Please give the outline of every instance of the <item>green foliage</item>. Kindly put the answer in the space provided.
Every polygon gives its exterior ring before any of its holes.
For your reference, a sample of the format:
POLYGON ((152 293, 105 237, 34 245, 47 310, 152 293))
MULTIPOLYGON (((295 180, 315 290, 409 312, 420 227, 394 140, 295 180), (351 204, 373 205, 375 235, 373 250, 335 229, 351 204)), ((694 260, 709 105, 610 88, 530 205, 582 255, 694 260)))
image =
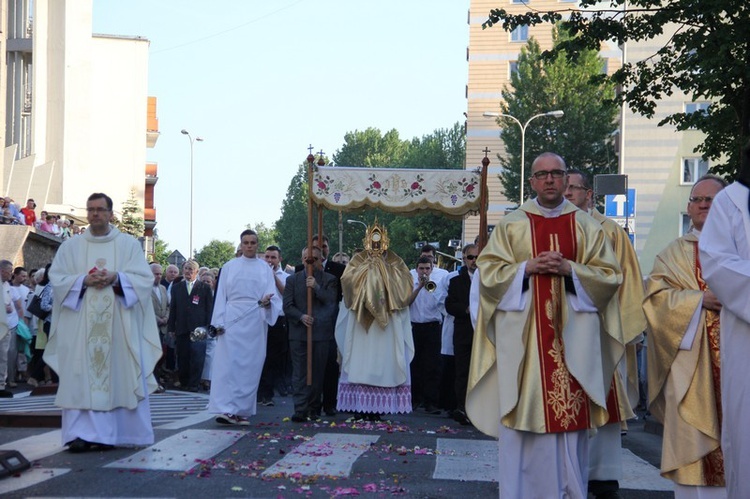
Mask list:
POLYGON ((256 224, 247 224, 245 228, 253 230, 258 234, 258 252, 264 252, 267 247, 271 245, 277 245, 277 237, 275 229, 266 227, 263 222, 256 224))
POLYGON ((553 59, 561 52, 573 61, 587 50, 598 50, 604 41, 615 40, 618 44, 649 41, 666 34, 665 44, 655 53, 640 61, 627 63, 610 77, 599 75, 598 80, 607 80, 623 88, 616 100, 626 102, 632 111, 648 117, 654 117, 659 100, 678 89, 695 100, 710 100, 712 104, 706 113, 686 114, 682 111, 669 114, 660 121, 658 125, 673 124, 679 131, 694 128, 704 133, 706 137, 696 150, 713 162, 712 172, 734 176, 739 166, 740 150, 750 137, 750 33, 747 27, 750 20, 750 3, 736 0, 717 0, 698 2, 691 0, 629 0, 612 0, 603 7, 595 0, 582 0, 578 5, 587 11, 572 11, 567 7, 546 12, 534 11, 519 15, 511 15, 503 9, 493 9, 483 27, 501 24, 504 30, 511 31, 520 25, 534 26, 543 23, 557 23, 564 20, 563 26, 575 36, 561 43, 544 56, 553 59))
POLYGON ((195 260, 202 266, 213 268, 220 268, 228 261, 235 257, 236 245, 229 241, 221 241, 214 239, 198 251, 195 252, 195 260))
MULTIPOLYGON (((409 141, 401 140, 396 130, 391 130, 383 134, 376 128, 346 133, 342 147, 332 156, 337 165, 359 167, 444 168, 463 169, 465 150, 465 139, 461 125, 456 123, 451 129, 437 129, 432 133, 409 141)), ((417 251, 413 246, 416 241, 440 241, 444 252, 447 247, 448 240, 460 238, 462 222, 448 219, 439 215, 418 215, 410 218, 375 210, 360 211, 355 213, 323 210, 323 231, 329 237, 330 256, 339 251, 339 222, 341 226, 341 248, 351 256, 354 250, 363 246, 364 228, 360 223, 348 224, 347 220, 357 220, 369 225, 376 219, 388 228, 392 249, 410 264, 414 261, 417 251)), ((308 198, 307 165, 303 163, 291 181, 282 208, 282 214, 274 226, 284 260, 293 265, 301 262, 301 251, 307 243, 307 204, 308 198)), ((317 233, 317 212, 313 218, 313 233, 317 233)))
POLYGON ((159 263, 164 269, 168 264, 168 258, 171 252, 168 247, 168 244, 164 240, 159 238, 156 235, 154 238, 154 252, 151 258, 151 261, 159 263))
POLYGON ((121 220, 117 223, 118 229, 137 238, 143 237, 145 228, 144 218, 139 216, 142 212, 138 203, 134 189, 131 189, 129 198, 123 204, 121 220))
MULTIPOLYGON (((553 60, 544 60, 539 44, 532 38, 521 50, 516 73, 511 74, 511 85, 502 91, 501 112, 516 117, 523 125, 534 115, 561 109, 565 114, 563 118, 538 117, 525 129, 525 182, 529 178, 531 163, 541 152, 552 151, 561 155, 570 166, 592 174, 616 173, 617 161, 611 136, 617 127, 618 109, 613 101, 614 91, 612 84, 604 82, 592 83, 592 78, 600 74, 603 61, 593 50, 582 52, 575 62, 569 62, 561 51, 553 60)), ((498 157, 504 170, 500 177, 507 199, 518 203, 521 159, 521 129, 511 118, 500 117, 498 122, 503 129, 502 137, 507 155, 498 157)), ((568 39, 567 35, 555 29, 554 37, 556 45, 568 39)), ((526 183, 524 198, 532 197, 533 193, 526 183)))

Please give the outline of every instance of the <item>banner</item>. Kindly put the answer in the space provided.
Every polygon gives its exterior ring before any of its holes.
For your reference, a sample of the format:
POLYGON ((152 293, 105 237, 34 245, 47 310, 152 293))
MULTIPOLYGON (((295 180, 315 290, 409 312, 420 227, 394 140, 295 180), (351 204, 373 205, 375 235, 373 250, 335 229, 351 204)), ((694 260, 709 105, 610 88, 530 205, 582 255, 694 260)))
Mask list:
POLYGON ((316 166, 314 171, 311 192, 313 202, 332 210, 351 211, 363 208, 378 208, 388 212, 408 215, 423 212, 435 212, 459 219, 469 214, 478 214, 480 209, 481 175, 479 171, 436 169, 329 167, 316 166))

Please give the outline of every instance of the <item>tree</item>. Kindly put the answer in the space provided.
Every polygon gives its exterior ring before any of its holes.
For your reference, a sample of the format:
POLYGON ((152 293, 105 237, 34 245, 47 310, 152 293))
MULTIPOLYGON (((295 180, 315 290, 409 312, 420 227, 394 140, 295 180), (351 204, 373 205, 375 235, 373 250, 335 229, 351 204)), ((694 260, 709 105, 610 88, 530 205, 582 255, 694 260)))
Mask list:
POLYGON ((227 241, 221 241, 214 239, 195 253, 195 260, 202 266, 213 268, 220 268, 228 261, 235 257, 236 247, 234 243, 227 241))
POLYGON ((140 216, 142 212, 135 194, 135 189, 131 189, 129 199, 123 203, 121 222, 120 220, 118 227, 121 231, 129 234, 137 238, 143 237, 144 233, 145 225, 143 217, 140 216))
POLYGON ((168 248, 168 244, 162 239, 158 238, 158 235, 155 234, 154 239, 154 252, 152 256, 152 261, 161 264, 164 269, 168 264, 169 266, 168 258, 171 252, 168 248))
POLYGON ((247 224, 245 228, 253 230, 257 233, 258 239, 258 252, 264 252, 266 247, 273 245, 277 245, 276 241, 277 237, 275 229, 266 227, 263 222, 256 224, 247 224))
MULTIPOLYGON (((601 73, 602 60, 595 51, 589 50, 581 53, 575 62, 568 61, 562 51, 552 60, 544 60, 539 44, 532 38, 521 50, 516 71, 511 76, 511 85, 501 91, 504 101, 500 103, 502 113, 513 116, 523 123, 536 114, 554 110, 562 110, 566 113, 562 119, 538 118, 525 130, 525 178, 529 176, 531 161, 543 151, 553 150, 564 158, 570 167, 574 167, 591 174, 612 173, 616 171, 617 161, 611 136, 617 127, 618 107, 613 103, 614 89, 610 82, 591 83, 591 78, 601 73)), ((521 131, 519 126, 509 118, 501 117, 497 121, 503 129, 502 137, 507 155, 498 157, 504 170, 500 177, 507 199, 519 203, 521 150, 521 131)), ((556 45, 570 37, 556 28, 553 39, 556 45)), ((524 189, 524 198, 530 197, 530 189, 524 189)))
POLYGON ((699 2, 692 0, 610 0, 603 9, 597 0, 583 0, 578 4, 582 10, 566 8, 545 12, 534 11, 519 15, 511 15, 503 9, 492 9, 483 27, 487 28, 499 23, 505 31, 513 31, 517 26, 560 22, 573 36, 545 54, 549 59, 562 52, 573 61, 586 50, 598 50, 604 41, 613 40, 618 43, 648 41, 664 34, 671 35, 663 46, 651 56, 636 62, 628 62, 611 76, 600 75, 595 79, 608 81, 620 86, 621 92, 616 99, 627 103, 632 111, 653 118, 659 100, 678 89, 694 99, 712 101, 707 111, 693 113, 677 112, 667 115, 658 125, 673 124, 679 130, 697 129, 705 133, 705 139, 695 150, 713 162, 713 172, 734 175, 740 163, 740 151, 750 136, 750 32, 747 28, 750 17, 750 6, 747 2, 734 0, 716 0, 699 2))

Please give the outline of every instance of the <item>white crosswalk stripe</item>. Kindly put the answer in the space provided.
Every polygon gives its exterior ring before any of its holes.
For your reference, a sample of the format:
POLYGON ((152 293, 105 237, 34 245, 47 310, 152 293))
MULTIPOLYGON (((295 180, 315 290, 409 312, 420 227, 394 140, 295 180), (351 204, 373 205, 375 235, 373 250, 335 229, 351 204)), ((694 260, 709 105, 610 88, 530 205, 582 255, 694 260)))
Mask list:
POLYGON ((437 452, 436 464, 433 478, 468 481, 497 481, 498 467, 498 446, 496 441, 439 438, 437 444, 437 452))
POLYGON ((263 476, 270 476, 280 474, 298 474, 306 476, 315 476, 319 475, 337 477, 345 477, 349 475, 355 461, 365 452, 370 449, 370 445, 378 440, 378 435, 346 434, 336 434, 320 433, 311 439, 298 446, 281 460, 265 470, 263 476))
MULTIPOLYGON (((205 410, 208 403, 208 394, 173 391, 163 393, 156 393, 149 396, 151 411, 152 424, 157 428, 178 429, 186 425, 168 426, 182 421, 185 417, 194 416, 190 424, 194 424, 205 420, 211 417, 205 410)), ((17 412, 56 412, 60 409, 54 405, 54 395, 29 396, 28 392, 9 399, 0 399, 0 413, 17 412)))
MULTIPOLYGON (((189 472, 202 462, 210 460, 235 445, 242 446, 255 440, 253 431, 234 429, 188 429, 163 438, 147 448, 134 451, 126 457, 99 465, 108 468, 150 471, 168 471, 189 472)), ((355 462, 382 438, 378 435, 355 433, 317 433, 310 439, 300 436, 300 443, 284 453, 281 459, 269 462, 262 475, 268 479, 290 475, 334 477, 340 479, 350 476, 355 462)), ((498 461, 497 441, 435 437, 433 479, 469 482, 496 482, 498 461)), ((623 478, 620 483, 622 489, 661 491, 673 491, 672 483, 659 475, 659 470, 625 448, 623 454, 623 478)), ((55 430, 0 445, 0 450, 18 450, 30 460, 37 461, 61 452, 60 431, 55 430)), ((66 469, 36 468, 22 474, 24 481, 0 481, 0 495, 30 486, 66 473, 66 469)))
POLYGON ((105 467, 133 469, 152 470, 188 471, 197 465, 200 461, 208 459, 218 454, 235 443, 247 433, 247 432, 219 430, 187 430, 163 440, 130 456, 106 465, 105 467))

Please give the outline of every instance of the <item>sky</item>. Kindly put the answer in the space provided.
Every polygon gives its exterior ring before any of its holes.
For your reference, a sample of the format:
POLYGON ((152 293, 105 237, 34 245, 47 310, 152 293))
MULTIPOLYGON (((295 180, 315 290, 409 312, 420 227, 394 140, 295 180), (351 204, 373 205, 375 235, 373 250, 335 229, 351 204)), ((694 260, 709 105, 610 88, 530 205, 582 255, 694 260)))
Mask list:
POLYGON ((330 157, 343 146, 345 133, 375 127, 384 132, 395 128, 403 139, 416 138, 465 120, 469 0, 273 0, 223 0, 217 3, 195 0, 94 0, 93 33, 147 37, 150 41, 148 87, 150 96, 156 96, 160 135, 155 148, 147 151, 147 160, 159 163, 155 202, 158 236, 187 257, 189 253, 190 173, 190 142, 181 129, 204 140, 193 144, 193 249, 198 250, 214 239, 239 243, 239 234, 249 224, 271 227, 279 218, 288 186, 308 153, 308 145, 330 157))

